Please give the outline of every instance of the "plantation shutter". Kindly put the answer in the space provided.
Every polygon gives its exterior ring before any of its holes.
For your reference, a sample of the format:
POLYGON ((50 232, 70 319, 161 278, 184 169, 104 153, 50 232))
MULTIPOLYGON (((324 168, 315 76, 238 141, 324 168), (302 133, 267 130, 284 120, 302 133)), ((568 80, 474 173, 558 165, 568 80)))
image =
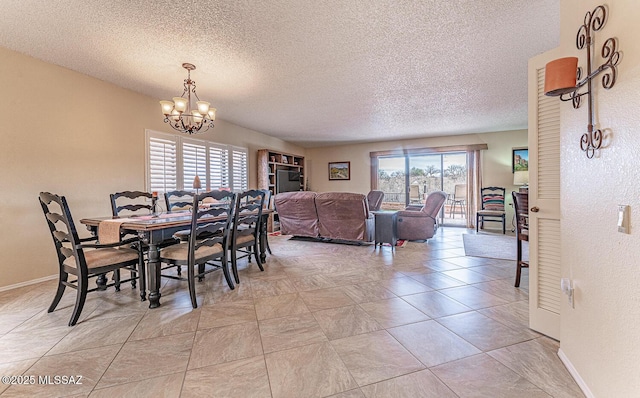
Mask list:
MULTIPOLYGON (((537 199, 547 199, 560 201, 560 102, 557 98, 544 95, 545 70, 541 67, 538 71, 538 88, 537 173, 537 199)), ((560 220, 539 217, 537 221, 538 233, 538 271, 537 275, 538 291, 538 304, 540 308, 550 311, 556 314, 560 314, 560 291, 558 287, 560 283, 560 220)))
POLYGON ((231 172, 231 187, 234 192, 244 191, 248 189, 248 150, 245 148, 231 146, 231 162, 230 166, 231 172))
POLYGON ((528 74, 529 116, 529 196, 529 327, 534 330, 556 339, 560 339, 560 314, 561 302, 560 279, 561 270, 560 195, 560 110, 561 102, 558 98, 544 95, 545 64, 558 57, 559 50, 555 49, 537 56, 529 60, 528 74))
POLYGON ((193 190, 193 182, 196 175, 198 175, 201 181, 201 185, 204 190, 207 186, 207 150, 204 142, 192 140, 183 139, 182 147, 183 167, 183 181, 185 190, 193 190))
POLYGON ((148 191, 166 192, 173 190, 194 190, 193 185, 194 177, 198 175, 203 190, 208 190, 226 188, 237 192, 248 190, 248 149, 244 148, 147 130, 145 134, 146 142, 146 187, 148 191))
POLYGON ((226 145, 210 144, 209 149, 209 173, 210 189, 230 188, 229 179, 229 152, 226 145))
POLYGON ((169 135, 154 133, 147 133, 147 140, 148 143, 147 148, 148 167, 147 172, 147 183, 148 191, 154 192, 165 192, 177 189, 178 178, 177 177, 177 145, 178 147, 177 137, 169 135))

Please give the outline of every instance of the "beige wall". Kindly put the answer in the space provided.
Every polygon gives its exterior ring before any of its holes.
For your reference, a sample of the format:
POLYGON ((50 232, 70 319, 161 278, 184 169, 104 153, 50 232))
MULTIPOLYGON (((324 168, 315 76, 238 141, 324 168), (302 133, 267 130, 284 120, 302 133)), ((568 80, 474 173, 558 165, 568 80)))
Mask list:
MULTIPOLYGON (((483 186, 501 186, 506 188, 507 203, 511 203, 510 192, 517 189, 513 184, 513 175, 511 171, 511 163, 512 147, 527 147, 527 130, 509 131, 418 139, 315 148, 307 149, 307 164, 309 165, 310 189, 316 191, 346 191, 366 193, 370 190, 370 152, 390 150, 458 145, 466 145, 486 143, 489 149, 483 152, 483 186), (351 181, 328 181, 328 162, 339 162, 342 161, 351 161, 351 181)), ((513 212, 511 206, 507 206, 507 224, 512 218, 513 212)), ((500 226, 491 224, 491 228, 500 226)))
MULTIPOLYGON (((640 171, 637 160, 640 153, 640 41, 640 6, 636 0, 613 0, 607 2, 609 11, 607 23, 601 31, 595 33, 597 65, 601 63, 600 53, 602 44, 608 37, 617 37, 622 55, 617 83, 611 90, 603 90, 599 77, 595 82, 596 121, 601 128, 608 129, 609 144, 596 158, 588 160, 579 147, 579 139, 587 127, 586 105, 577 111, 565 102, 561 107, 561 183, 562 276, 573 278, 576 291, 575 308, 571 309, 563 295, 561 311, 561 349, 594 397, 638 397, 640 393, 639 365, 640 351, 640 186, 640 171), (616 227, 618 203, 630 205, 632 226, 630 235, 618 233, 616 227)), ((603 2, 599 0, 562 0, 561 5, 561 54, 580 56, 580 65, 585 66, 585 50, 578 52, 575 47, 575 35, 587 12, 603 2)))
MULTIPOLYGON (((2 143, 0 147, 0 179, 3 195, 0 211, 0 288, 56 274, 57 266, 53 244, 37 198, 40 191, 49 191, 67 196, 75 222, 84 217, 110 214, 109 194, 120 190, 145 188, 145 158, 144 135, 145 129, 167 132, 173 132, 163 121, 157 100, 75 72, 0 48, 0 107, 5 115, 5 123, 0 124, 2 143)), ((217 142, 242 146, 250 148, 250 187, 256 187, 256 150, 264 147, 299 153, 302 149, 266 135, 218 120, 213 130, 197 137, 217 142)), ((86 235, 83 225, 76 225, 79 231, 86 235)))

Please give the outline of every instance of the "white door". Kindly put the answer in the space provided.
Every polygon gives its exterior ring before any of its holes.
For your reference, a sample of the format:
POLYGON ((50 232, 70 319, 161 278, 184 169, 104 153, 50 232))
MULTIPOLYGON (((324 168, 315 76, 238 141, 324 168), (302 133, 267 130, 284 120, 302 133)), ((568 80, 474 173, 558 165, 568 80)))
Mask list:
POLYGON ((548 97, 544 95, 544 79, 546 63, 559 57, 556 49, 529 59, 528 86, 529 111, 528 115, 529 169, 529 221, 530 229, 529 245, 530 251, 529 286, 529 316, 530 328, 556 339, 560 338, 560 299, 561 295, 560 282, 561 269, 560 260, 561 249, 560 218, 560 110, 561 102, 558 97, 548 97))

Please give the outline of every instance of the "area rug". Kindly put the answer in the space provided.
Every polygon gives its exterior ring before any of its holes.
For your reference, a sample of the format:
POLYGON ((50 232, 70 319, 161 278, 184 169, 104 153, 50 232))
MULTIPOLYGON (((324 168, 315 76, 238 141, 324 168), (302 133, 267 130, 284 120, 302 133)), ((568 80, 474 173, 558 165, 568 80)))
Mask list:
MULTIPOLYGON (((516 238, 513 236, 498 235, 478 234, 462 234, 465 252, 467 256, 481 257, 508 260, 516 260, 517 253, 516 238)), ((523 242, 523 260, 529 260, 528 242, 523 242)))

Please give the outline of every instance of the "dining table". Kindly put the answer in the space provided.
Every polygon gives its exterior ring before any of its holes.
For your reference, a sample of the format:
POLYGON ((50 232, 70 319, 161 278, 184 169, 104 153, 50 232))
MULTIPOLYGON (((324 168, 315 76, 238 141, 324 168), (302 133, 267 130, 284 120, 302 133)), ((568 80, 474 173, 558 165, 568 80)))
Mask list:
MULTIPOLYGON (((98 236, 98 228, 102 222, 111 220, 119 223, 120 233, 137 234, 141 241, 148 246, 148 276, 147 280, 149 308, 153 309, 160 306, 161 264, 159 260, 160 248, 161 243, 173 237, 175 233, 182 230, 189 229, 192 221, 192 215, 190 211, 180 211, 154 215, 129 216, 117 217, 87 217, 80 220, 93 235, 98 236)), ((270 209, 263 209, 259 232, 259 244, 260 258, 263 264, 266 260, 266 225, 268 217, 274 211, 270 209)), ((210 222, 212 219, 205 219, 204 222, 210 222)), ((144 300, 144 291, 140 295, 144 300)))

